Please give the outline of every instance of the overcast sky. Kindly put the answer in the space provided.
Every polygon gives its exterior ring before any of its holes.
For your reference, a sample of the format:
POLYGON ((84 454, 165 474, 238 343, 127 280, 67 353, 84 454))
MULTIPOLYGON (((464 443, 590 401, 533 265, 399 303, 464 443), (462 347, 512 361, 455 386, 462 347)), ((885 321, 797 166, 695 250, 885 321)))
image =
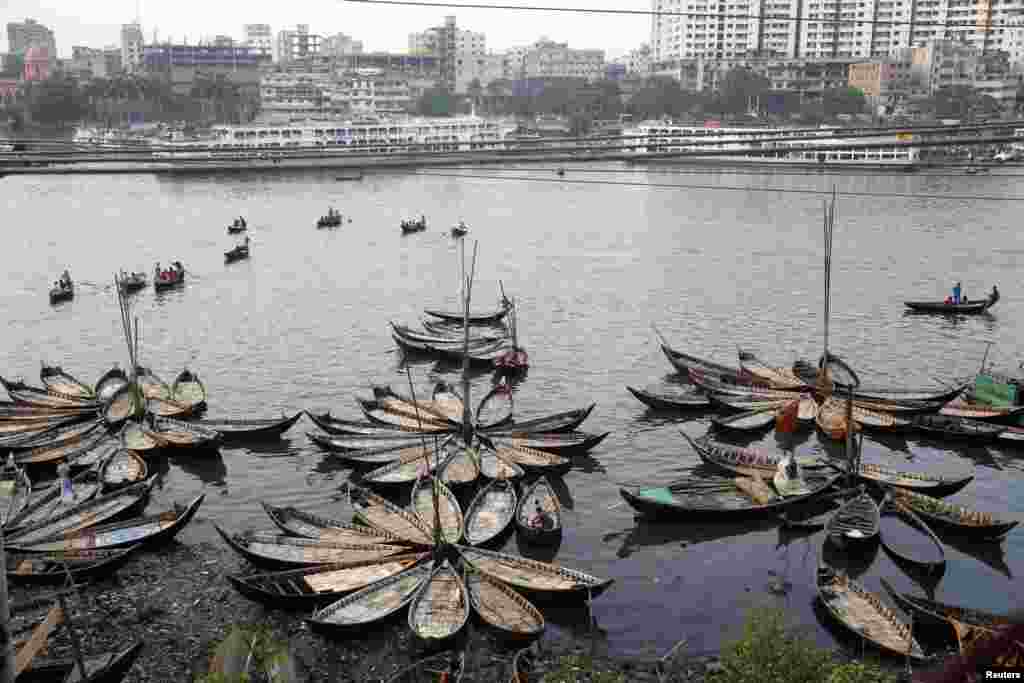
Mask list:
MULTIPOLYGON (((256 2, 241 0, 138 0, 139 14, 147 42, 151 41, 155 28, 161 41, 170 38, 176 42, 187 38, 190 43, 219 34, 241 39, 245 23, 267 23, 274 32, 302 23, 310 25, 310 32, 322 34, 345 33, 364 43, 365 50, 406 51, 409 33, 441 24, 445 15, 456 14, 458 27, 486 33, 487 48, 497 50, 529 44, 543 36, 580 48, 603 48, 611 59, 649 39, 650 17, 526 11, 490 10, 377 5, 333 0, 291 0, 287 2, 256 2)), ((7 51, 6 23, 32 18, 54 31, 60 57, 70 57, 72 45, 96 47, 119 44, 120 25, 134 20, 137 0, 0 0, 0 52, 7 51)), ((564 7, 650 9, 650 3, 642 0, 486 0, 503 4, 539 4, 564 7)))

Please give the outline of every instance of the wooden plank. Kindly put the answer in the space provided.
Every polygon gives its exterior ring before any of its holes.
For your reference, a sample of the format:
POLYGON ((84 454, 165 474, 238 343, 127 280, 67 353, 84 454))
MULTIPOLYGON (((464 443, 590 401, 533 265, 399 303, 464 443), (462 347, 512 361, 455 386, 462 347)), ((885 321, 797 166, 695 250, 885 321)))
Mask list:
POLYGON ((48 613, 46 618, 34 629, 32 635, 22 648, 17 652, 15 662, 15 676, 19 675, 26 669, 33 659, 45 646, 51 630, 63 620, 63 612, 59 606, 54 605, 48 613))

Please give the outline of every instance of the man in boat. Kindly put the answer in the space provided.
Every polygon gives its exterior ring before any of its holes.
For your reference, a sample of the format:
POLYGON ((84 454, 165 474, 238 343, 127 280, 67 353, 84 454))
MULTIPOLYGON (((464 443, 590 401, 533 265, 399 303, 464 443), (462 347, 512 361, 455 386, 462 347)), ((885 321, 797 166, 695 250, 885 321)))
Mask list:
POLYGON ((552 522, 549 515, 542 509, 538 500, 535 504, 535 510, 530 519, 530 526, 537 529, 546 530, 550 529, 552 526, 552 522))
POLYGON ((953 289, 952 296, 953 294, 953 304, 960 304, 961 290, 961 283, 957 282, 953 289))
POLYGON ((63 501, 70 502, 74 499, 73 485, 70 476, 70 467, 66 461, 62 461, 57 467, 57 471, 61 486, 61 498, 63 501))
POLYGON ((425 226, 425 215, 421 214, 419 221, 419 225, 421 226, 425 226))
POLYGON ((992 291, 989 297, 990 301, 994 303, 996 301, 1000 298, 999 292, 997 286, 993 285, 992 291))

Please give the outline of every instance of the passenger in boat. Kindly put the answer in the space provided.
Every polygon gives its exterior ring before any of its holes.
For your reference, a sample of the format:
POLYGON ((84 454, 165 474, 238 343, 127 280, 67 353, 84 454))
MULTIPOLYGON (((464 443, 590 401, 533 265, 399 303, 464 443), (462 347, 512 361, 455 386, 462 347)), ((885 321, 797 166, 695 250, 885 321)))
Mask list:
POLYGON ((553 524, 549 515, 543 510, 538 502, 536 502, 534 514, 530 517, 530 526, 537 529, 547 530, 552 528, 553 524))
POLYGON ((66 461, 62 461, 57 467, 57 471, 61 485, 61 499, 67 501, 72 501, 74 498, 73 487, 70 475, 70 467, 66 461))
POLYGON ((944 302, 947 305, 952 305, 953 301, 952 296, 947 296, 944 302))
POLYGON ((961 304, 968 304, 969 302, 968 297, 965 296, 967 295, 963 295, 961 300, 961 304))
POLYGON ((13 452, 9 453, 9 454, 4 467, 5 470, 13 470, 17 469, 15 460, 13 452))
POLYGON ((989 297, 990 301, 994 301, 998 300, 1000 296, 996 285, 993 285, 992 291, 989 297))
POLYGON ((961 295, 961 283, 957 282, 953 289, 952 295, 954 304, 959 304, 961 295))

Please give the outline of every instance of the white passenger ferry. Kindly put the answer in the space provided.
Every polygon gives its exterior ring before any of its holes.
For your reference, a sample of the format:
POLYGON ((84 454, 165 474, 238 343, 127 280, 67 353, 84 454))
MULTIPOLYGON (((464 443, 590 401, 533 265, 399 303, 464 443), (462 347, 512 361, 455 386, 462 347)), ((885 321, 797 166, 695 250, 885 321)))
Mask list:
POLYGON ((513 123, 471 115, 447 118, 434 118, 331 120, 306 120, 275 124, 215 125, 204 139, 164 143, 156 156, 174 156, 200 152, 213 156, 238 155, 272 156, 278 153, 311 150, 338 153, 400 154, 417 152, 468 151, 504 148, 505 136, 516 129, 513 123))
POLYGON ((675 152, 701 152, 706 154, 699 157, 679 157, 674 161, 690 163, 776 164, 810 166, 853 166, 915 168, 920 160, 920 148, 908 146, 879 147, 880 144, 913 141, 912 135, 895 134, 841 139, 841 129, 826 127, 812 130, 802 129, 737 127, 725 128, 712 124, 703 126, 677 125, 654 121, 645 121, 626 131, 625 136, 642 137, 631 150, 638 157, 675 152), (715 155, 715 151, 729 151, 734 153, 715 155), (840 149, 812 149, 818 147, 831 147, 840 149))

